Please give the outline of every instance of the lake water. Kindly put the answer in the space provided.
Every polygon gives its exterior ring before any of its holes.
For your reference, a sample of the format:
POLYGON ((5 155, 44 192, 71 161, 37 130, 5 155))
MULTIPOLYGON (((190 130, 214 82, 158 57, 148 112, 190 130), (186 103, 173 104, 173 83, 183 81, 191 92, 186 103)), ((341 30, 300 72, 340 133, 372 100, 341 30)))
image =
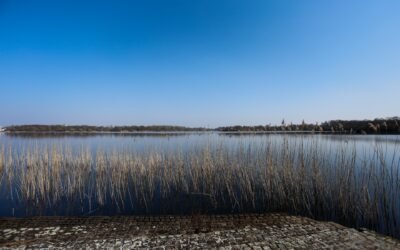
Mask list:
POLYGON ((224 144, 230 147, 243 146, 262 144, 268 142, 280 143, 284 140, 288 140, 289 144, 297 145, 301 143, 317 143, 324 147, 324 150, 330 151, 349 144, 355 146, 358 153, 363 153, 368 152, 377 148, 384 148, 389 155, 394 152, 399 150, 400 140, 400 135, 338 135, 302 134, 248 134, 220 133, 210 132, 208 133, 175 133, 165 134, 161 133, 121 134, 74 135, 52 134, 16 134, 12 135, 4 134, 0 134, 0 147, 9 148, 16 150, 25 149, 35 147, 70 146, 74 149, 90 148, 94 152, 98 150, 129 150, 137 152, 142 152, 148 150, 163 152, 170 151, 182 151, 207 145, 210 146, 224 144))
POLYGON ((191 213, 201 207, 203 212, 249 212, 280 211, 297 213, 357 226, 366 226, 391 235, 398 235, 397 223, 400 219, 400 172, 400 135, 332 135, 310 134, 234 134, 207 132, 203 133, 169 133, 68 135, 58 134, 47 135, 43 134, 0 134, 0 172, 0 216, 59 215, 101 215, 159 213, 191 213), (345 199, 358 199, 363 202, 365 211, 359 216, 345 199), (390 203, 390 217, 382 219, 368 216, 368 210, 383 214, 390 203), (387 198, 371 206, 371 197, 379 197, 378 192, 387 192, 387 198), (105 158, 106 174, 100 180, 98 162, 105 158), (344 187, 353 190, 352 197, 343 197, 344 187), (57 161, 61 162, 62 170, 52 173, 57 161), (275 167, 274 177, 266 169, 266 165, 275 167), (320 198, 315 198, 317 184, 321 190, 320 198), (303 202, 298 198, 307 196, 314 201, 303 202), (161 178, 168 178, 168 192, 163 187, 165 181, 161 178), (166 166, 170 166, 172 174, 165 176, 166 166), (341 196, 340 206, 332 208, 337 203, 336 196, 341 196), (79 175, 81 165, 88 168, 79 175), (118 178, 120 164, 124 171, 118 178), (178 171, 174 165, 183 165, 182 169, 178 171), (43 172, 32 170, 32 164, 43 172), (78 173, 69 176, 69 169, 78 173), (202 181, 201 187, 194 183, 198 180, 202 181), (152 172, 145 169, 151 163, 152 172), (84 164, 75 158, 88 161, 84 164), (316 176, 321 179, 319 185, 316 181, 316 176), (98 185, 99 181, 104 181, 104 186, 98 185), (235 183, 247 179, 247 183, 235 183), (319 165, 318 170, 314 166, 316 161, 319 165), (208 182, 207 178, 212 179, 215 183, 208 182), (341 210, 346 210, 345 214, 339 214, 341 210), (213 201, 206 200, 213 195, 213 201), (284 171, 278 166, 286 166, 284 171), (99 158, 99 152, 105 156, 99 158), (304 175, 304 181, 298 175, 304 175), (52 178, 58 178, 59 184, 52 178), (179 175, 179 180, 172 175, 179 175), (75 179, 83 177, 80 182, 75 179), (217 184, 226 182, 225 186, 217 184), (230 178, 224 179, 224 174, 230 178), (208 163, 211 167, 204 167, 208 163), (246 169, 242 174, 241 169, 246 169))

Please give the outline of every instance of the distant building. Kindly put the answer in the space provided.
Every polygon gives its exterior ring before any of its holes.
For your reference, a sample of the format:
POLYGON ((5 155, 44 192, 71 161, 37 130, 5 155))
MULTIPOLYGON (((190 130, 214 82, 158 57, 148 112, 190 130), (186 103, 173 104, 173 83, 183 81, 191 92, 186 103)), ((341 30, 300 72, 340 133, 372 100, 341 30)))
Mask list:
POLYGON ((0 132, 4 132, 6 130, 4 128, 0 127, 0 132))

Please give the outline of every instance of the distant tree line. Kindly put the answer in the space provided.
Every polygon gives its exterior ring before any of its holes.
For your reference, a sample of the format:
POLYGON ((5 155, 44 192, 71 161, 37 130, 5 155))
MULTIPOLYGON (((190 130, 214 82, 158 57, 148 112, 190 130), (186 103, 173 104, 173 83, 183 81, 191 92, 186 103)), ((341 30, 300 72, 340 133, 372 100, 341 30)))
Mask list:
POLYGON ((217 131, 230 132, 303 132, 326 133, 358 134, 400 134, 400 117, 391 117, 393 118, 368 120, 335 120, 324 122, 320 124, 317 123, 313 124, 305 123, 304 121, 300 124, 286 124, 284 120, 282 121, 281 125, 269 125, 247 126, 236 126, 220 127, 216 129, 217 131))
POLYGON ((99 126, 77 125, 70 126, 64 125, 19 125, 17 126, 9 126, 5 128, 6 132, 53 132, 74 132, 78 133, 95 132, 144 132, 149 131, 160 132, 177 131, 175 132, 198 131, 207 131, 207 128, 192 128, 180 126, 155 126, 157 125, 151 126, 99 126))
POLYGON ((356 134, 400 134, 400 117, 391 117, 393 118, 368 120, 334 120, 321 123, 310 124, 303 121, 301 124, 286 123, 283 119, 280 125, 236 126, 231 126, 221 127, 214 129, 201 128, 201 127, 194 128, 179 126, 153 125, 155 126, 99 126, 77 125, 70 126, 68 125, 27 125, 9 126, 5 128, 5 132, 20 132, 59 133, 63 132, 68 133, 108 132, 184 132, 207 131, 234 132, 302 132, 325 133, 356 134))

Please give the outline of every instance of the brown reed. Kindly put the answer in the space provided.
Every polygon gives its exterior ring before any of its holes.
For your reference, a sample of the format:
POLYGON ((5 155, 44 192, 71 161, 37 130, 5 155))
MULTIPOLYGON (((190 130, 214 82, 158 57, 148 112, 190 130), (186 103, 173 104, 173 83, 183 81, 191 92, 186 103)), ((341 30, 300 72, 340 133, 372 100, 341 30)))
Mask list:
POLYGON ((392 159, 387 159, 383 148, 375 148, 372 154, 360 155, 353 145, 345 145, 329 153, 320 149, 321 145, 317 142, 292 144, 285 140, 279 145, 270 141, 261 145, 238 146, 232 149, 225 145, 208 145, 195 150, 167 152, 98 151, 93 154, 87 147, 75 152, 69 147, 56 145, 46 148, 27 148, 18 152, 2 147, 0 151, 0 184, 11 199, 29 202, 35 205, 48 208, 65 201, 77 201, 81 204, 90 203, 90 210, 112 205, 119 211, 126 211, 126 208, 141 208, 150 212, 155 205, 162 208, 167 200, 173 200, 177 197, 184 196, 200 197, 209 201, 207 211, 244 212, 255 212, 278 211, 304 215, 319 219, 331 220, 357 227, 368 227, 387 234, 399 237, 400 201, 400 158, 398 152, 394 152, 392 159))

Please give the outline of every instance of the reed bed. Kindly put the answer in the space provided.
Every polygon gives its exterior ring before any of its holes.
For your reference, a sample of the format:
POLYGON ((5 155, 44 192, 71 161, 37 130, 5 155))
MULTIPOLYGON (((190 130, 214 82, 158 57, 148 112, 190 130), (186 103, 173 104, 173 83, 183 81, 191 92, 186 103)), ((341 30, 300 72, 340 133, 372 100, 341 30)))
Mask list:
POLYGON ((74 150, 68 146, 57 145, 42 147, 29 147, 16 151, 11 148, 0 148, 0 174, 1 196, 30 208, 37 213, 44 213, 67 207, 79 208, 80 214, 117 213, 190 213, 260 212, 277 211, 308 216, 314 218, 334 221, 357 228, 365 227, 400 238, 400 158, 397 150, 388 154, 384 148, 375 147, 371 152, 360 153, 351 143, 328 149, 318 141, 291 143, 287 140, 276 142, 268 140, 260 144, 239 144, 234 147, 221 143, 204 145, 184 150, 165 151, 149 150, 142 152, 127 150, 93 150, 83 147, 79 150, 74 150))

